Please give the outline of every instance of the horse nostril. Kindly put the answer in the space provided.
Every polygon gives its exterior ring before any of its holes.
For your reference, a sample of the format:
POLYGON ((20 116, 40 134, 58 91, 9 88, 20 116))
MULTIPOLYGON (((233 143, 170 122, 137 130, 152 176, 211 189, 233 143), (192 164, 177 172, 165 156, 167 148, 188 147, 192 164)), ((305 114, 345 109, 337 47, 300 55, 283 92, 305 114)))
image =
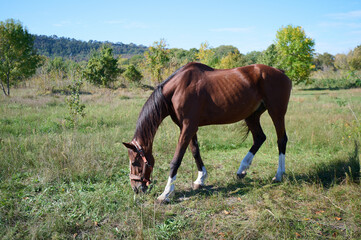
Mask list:
POLYGON ((143 184, 140 188, 144 194, 145 193, 146 193, 148 187, 147 186, 143 186, 143 184))
POLYGON ((134 187, 132 188, 135 193, 136 194, 140 193, 139 192, 138 188, 136 187, 134 187))

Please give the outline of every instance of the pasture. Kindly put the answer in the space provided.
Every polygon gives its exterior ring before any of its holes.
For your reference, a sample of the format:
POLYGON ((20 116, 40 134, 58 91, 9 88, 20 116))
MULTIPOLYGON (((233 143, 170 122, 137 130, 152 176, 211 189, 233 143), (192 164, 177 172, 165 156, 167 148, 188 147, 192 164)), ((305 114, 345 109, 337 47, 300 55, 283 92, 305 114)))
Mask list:
POLYGON ((152 176, 154 184, 149 194, 134 196, 129 181, 129 163, 127 151, 122 142, 131 140, 140 109, 151 92, 138 89, 113 91, 101 89, 95 93, 81 95, 86 115, 72 128, 67 128, 64 118, 69 113, 62 94, 38 95, 33 89, 12 89, 12 98, 0 96, 0 238, 5 239, 261 239, 361 239, 360 141, 361 137, 361 89, 337 90, 309 90, 293 89, 286 117, 286 128, 289 140, 286 155, 286 176, 283 182, 275 184, 271 181, 277 171, 278 157, 276 134, 268 113, 263 114, 261 121, 267 139, 256 155, 246 177, 240 181, 235 178, 240 162, 253 143, 250 135, 244 142, 240 123, 199 128, 198 137, 202 157, 208 172, 207 187, 193 192, 191 185, 198 173, 191 153, 187 151, 177 175, 175 196, 170 204, 160 206, 155 200, 163 192, 169 173, 169 163, 176 147, 179 131, 169 117, 165 119, 157 132, 154 145, 155 168, 152 176))

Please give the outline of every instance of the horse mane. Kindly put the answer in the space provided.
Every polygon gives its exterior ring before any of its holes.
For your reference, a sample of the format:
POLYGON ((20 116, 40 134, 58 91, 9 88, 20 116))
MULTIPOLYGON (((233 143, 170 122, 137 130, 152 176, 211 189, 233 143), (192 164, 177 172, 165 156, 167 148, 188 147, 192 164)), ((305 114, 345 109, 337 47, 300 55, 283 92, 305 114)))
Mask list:
POLYGON ((164 118, 169 115, 169 108, 171 103, 165 98, 162 92, 163 86, 177 74, 184 66, 177 70, 165 80, 157 86, 153 92, 147 100, 143 106, 138 118, 135 131, 134 138, 141 138, 144 142, 145 145, 151 145, 153 141, 154 137, 159 126, 164 118))

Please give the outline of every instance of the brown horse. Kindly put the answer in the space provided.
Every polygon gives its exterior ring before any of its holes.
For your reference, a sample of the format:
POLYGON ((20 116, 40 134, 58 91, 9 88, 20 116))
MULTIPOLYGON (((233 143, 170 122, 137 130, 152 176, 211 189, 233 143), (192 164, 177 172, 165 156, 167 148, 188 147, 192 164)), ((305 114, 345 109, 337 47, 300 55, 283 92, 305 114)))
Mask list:
POLYGON ((167 184, 164 191, 158 200, 163 201, 169 201, 169 197, 174 190, 174 183, 177 172, 185 152, 189 144, 198 169, 198 177, 194 183, 196 188, 204 185, 207 173, 200 155, 197 137, 197 127, 214 124, 227 124, 245 120, 247 126, 253 137, 253 145, 242 161, 236 175, 240 178, 245 176, 255 154, 266 139, 260 124, 260 116, 267 109, 277 131, 279 155, 279 165, 274 181, 281 181, 285 170, 285 157, 287 138, 284 118, 286 113, 292 85, 291 80, 280 70, 264 65, 259 64, 225 70, 217 70, 200 63, 189 63, 179 69, 157 87, 143 106, 138 119, 134 136, 132 142, 123 144, 128 148, 130 163, 130 176, 132 189, 137 193, 141 190, 145 192, 150 182, 150 176, 155 162, 152 152, 153 141, 156 132, 163 119, 170 115, 175 124, 180 127, 180 135, 173 159, 170 164, 170 172, 167 184))

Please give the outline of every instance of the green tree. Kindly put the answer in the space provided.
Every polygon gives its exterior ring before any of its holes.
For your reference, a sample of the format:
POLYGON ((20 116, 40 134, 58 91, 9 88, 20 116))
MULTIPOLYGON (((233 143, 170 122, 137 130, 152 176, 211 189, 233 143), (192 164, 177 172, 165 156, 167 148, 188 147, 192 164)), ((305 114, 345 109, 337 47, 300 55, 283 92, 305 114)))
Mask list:
POLYGON ((257 64, 258 62, 258 60, 262 54, 262 52, 258 51, 252 51, 248 53, 245 56, 246 61, 246 65, 257 64))
POLYGON ((33 75, 42 62, 42 58, 37 54, 33 47, 34 40, 31 34, 29 34, 27 29, 23 27, 21 23, 12 19, 7 19, 5 22, 1 21, 0 24, 0 81, 1 87, 5 95, 10 96, 10 86, 15 85, 20 81, 33 75))
POLYGON ((67 62, 61 57, 55 57, 55 58, 48 61, 47 68, 47 72, 52 75, 56 78, 58 79, 62 79, 66 77, 68 70, 67 62))
POLYGON ((214 68, 217 63, 217 61, 215 56, 215 52, 210 48, 208 42, 203 42, 205 43, 201 43, 200 49, 196 55, 197 56, 197 60, 202 63, 210 66, 214 68))
POLYGON ((170 55, 170 50, 166 48, 168 46, 163 38, 159 42, 157 41, 153 43, 153 46, 149 47, 148 51, 146 52, 145 53, 145 61, 147 69, 149 70, 152 76, 152 78, 153 82, 160 83, 162 79, 162 74, 165 69, 168 65, 170 58, 169 53, 170 55))
POLYGON ((143 76, 142 75, 140 71, 138 71, 136 67, 132 64, 128 66, 123 74, 124 78, 131 82, 139 83, 143 76))
POLYGON ((116 81, 118 76, 121 72, 117 65, 117 59, 113 55, 112 48, 107 45, 103 45, 100 51, 93 53, 93 56, 89 60, 87 65, 83 72, 83 77, 88 81, 96 85, 100 85, 104 87, 110 87, 110 83, 116 81))
POLYGON ((229 52, 228 55, 225 56, 221 59, 218 67, 222 69, 227 69, 239 67, 247 65, 246 64, 246 60, 243 54, 240 53, 237 48, 237 50, 234 50, 234 52, 229 52))
POLYGON ((222 45, 212 49, 215 53, 215 56, 219 59, 221 59, 226 56, 230 53, 239 53, 239 50, 235 47, 231 45, 222 45))
POLYGON ((275 44, 271 44, 266 50, 262 52, 262 53, 259 57, 257 61, 257 63, 266 65, 274 67, 277 63, 277 53, 276 46, 275 44))
POLYGON ((322 54, 315 54, 315 57, 313 61, 316 70, 325 70, 326 68, 334 70, 335 68, 334 64, 335 60, 335 57, 332 55, 326 52, 322 54))
POLYGON ((345 54, 337 54, 335 55, 334 66, 339 70, 349 70, 349 66, 347 60, 347 55, 345 54))
POLYGON ((314 50, 313 48, 315 43, 311 38, 307 37, 304 30, 300 26, 294 27, 291 25, 279 29, 276 35, 276 47, 278 55, 277 59, 278 67, 286 71, 286 73, 296 84, 303 82, 308 83, 309 78, 312 68, 313 64, 312 63, 314 50))
POLYGON ((351 70, 361 70, 361 45, 358 45, 352 52, 351 50, 347 57, 347 61, 351 70))

